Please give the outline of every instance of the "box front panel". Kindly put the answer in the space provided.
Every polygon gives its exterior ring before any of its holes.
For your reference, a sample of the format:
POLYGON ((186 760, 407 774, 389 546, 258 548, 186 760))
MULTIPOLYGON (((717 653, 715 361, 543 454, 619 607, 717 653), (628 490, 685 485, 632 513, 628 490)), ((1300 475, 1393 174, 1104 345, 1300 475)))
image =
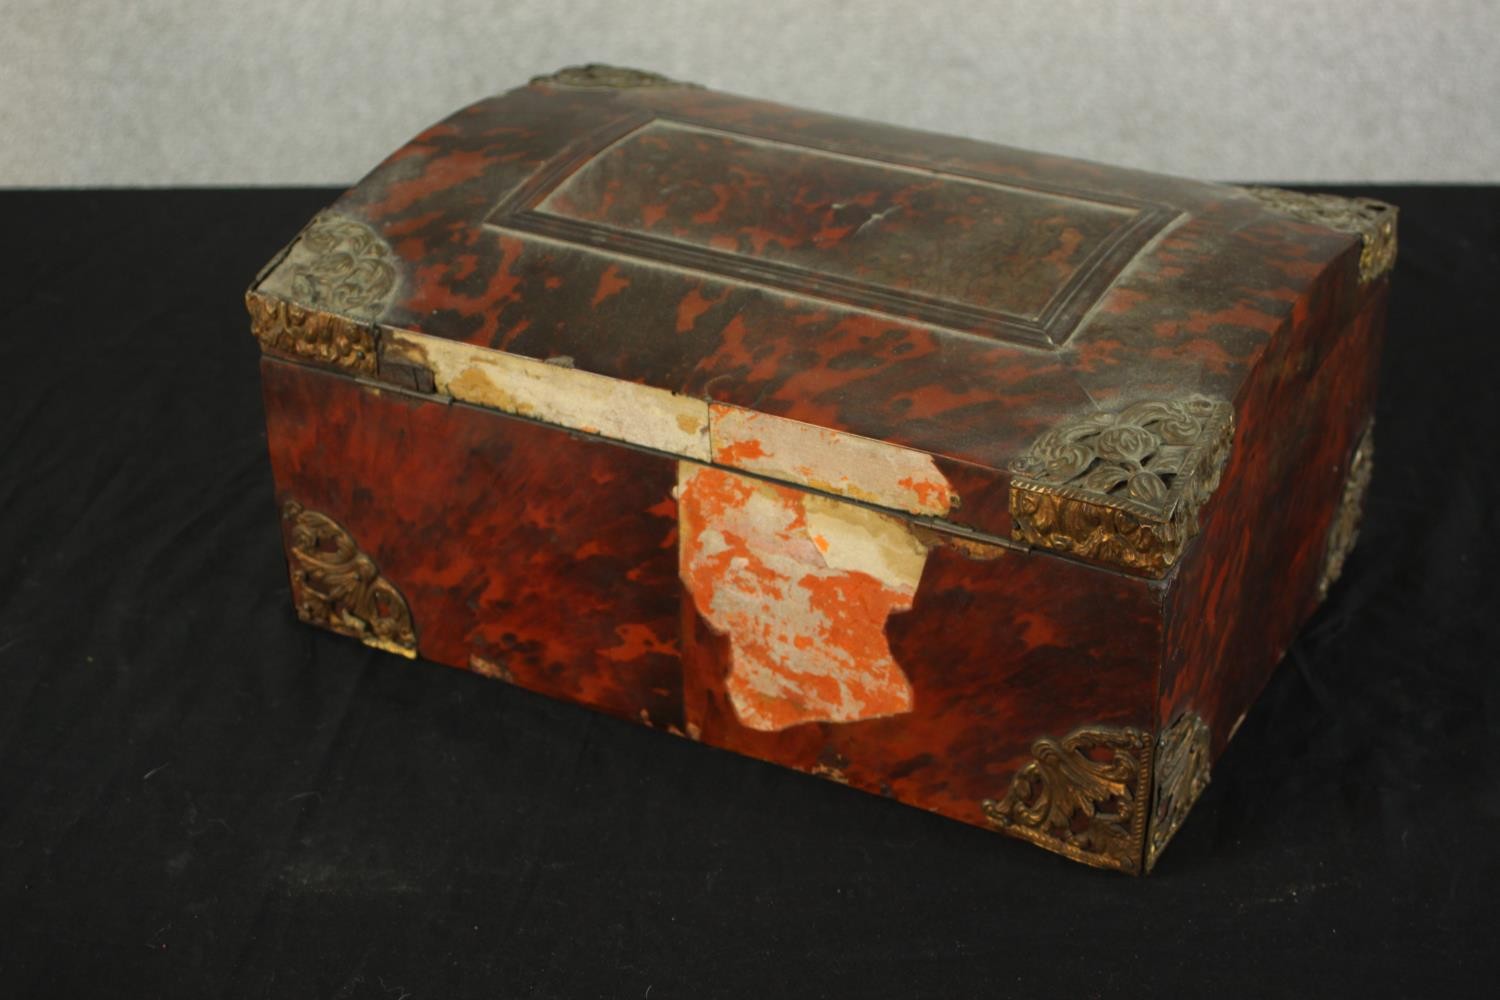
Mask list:
POLYGON ((1149 792, 1152 712, 1162 624, 1159 589, 1141 580, 1046 556, 955 539, 859 504, 470 407, 373 386, 295 364, 266 359, 263 368, 271 456, 287 535, 294 599, 305 619, 375 644, 466 669, 1018 836, 1088 863, 1135 871, 1139 866, 1149 792))

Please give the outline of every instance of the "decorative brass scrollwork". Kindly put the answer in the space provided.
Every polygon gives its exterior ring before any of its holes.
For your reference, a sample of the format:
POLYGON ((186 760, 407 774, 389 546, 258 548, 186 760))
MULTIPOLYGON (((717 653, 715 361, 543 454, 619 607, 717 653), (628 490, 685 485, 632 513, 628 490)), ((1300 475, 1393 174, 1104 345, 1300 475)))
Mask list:
POLYGON ((378 368, 378 353, 373 324, 395 293, 396 273, 389 248, 368 225, 326 212, 313 220, 266 278, 265 286, 275 286, 275 293, 257 286, 245 296, 253 332, 265 350, 373 375, 378 368))
POLYGON ((1146 849, 1146 870, 1151 869, 1168 842, 1182 824, 1191 808, 1208 784, 1210 767, 1210 730, 1198 714, 1187 712, 1159 736, 1153 764, 1153 803, 1146 849))
POLYGON ((1087 726, 1075 730, 1063 738, 1043 737, 1032 745, 1033 760, 1020 769, 1006 795, 1001 800, 984 800, 980 807, 993 826, 1055 852, 1092 865, 1136 873, 1140 871, 1152 745, 1150 734, 1132 727, 1087 726))
POLYGON ((1233 438, 1233 409, 1228 403, 1193 395, 1183 400, 1138 402, 1117 413, 1091 413, 1072 420, 1042 435, 1011 467, 1010 507, 1016 536, 1030 544, 1155 577, 1166 575, 1198 528, 1198 512, 1218 484, 1233 438))
POLYGON ((416 635, 408 604, 398 589, 380 573, 373 559, 362 551, 348 531, 327 515, 306 509, 293 499, 284 503, 282 513, 293 600, 298 616, 304 621, 359 639, 374 647, 412 657, 416 655, 416 635))

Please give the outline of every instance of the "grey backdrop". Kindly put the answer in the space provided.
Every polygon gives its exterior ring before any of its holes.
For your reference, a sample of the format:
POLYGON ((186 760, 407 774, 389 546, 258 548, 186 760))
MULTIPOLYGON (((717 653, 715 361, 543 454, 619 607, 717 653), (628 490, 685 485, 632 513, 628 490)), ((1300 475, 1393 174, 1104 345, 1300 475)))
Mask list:
POLYGON ((569 63, 599 61, 638 66, 723 89, 835 112, 1140 167, 1214 179, 1334 181, 1499 181, 1500 3, 1495 0, 1175 0, 1008 2, 949 0, 740 0, 736 2, 599 0, 432 0, 404 3, 397 0, 0 0, 0 186, 350 183, 412 134, 465 103, 569 63))

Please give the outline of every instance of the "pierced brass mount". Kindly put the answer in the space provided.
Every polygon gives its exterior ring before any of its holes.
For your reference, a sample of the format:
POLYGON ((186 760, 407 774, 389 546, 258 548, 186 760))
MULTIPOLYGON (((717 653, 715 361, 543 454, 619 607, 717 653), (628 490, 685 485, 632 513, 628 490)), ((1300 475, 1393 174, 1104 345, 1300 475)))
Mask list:
POLYGON ((1117 413, 1092 413, 1075 418, 1039 437, 1011 466, 1010 508, 1015 536, 1029 544, 1153 577, 1163 577, 1178 560, 1187 542, 1198 530, 1198 512, 1217 486, 1228 456, 1233 435, 1233 409, 1228 403, 1195 395, 1179 400, 1138 402, 1117 413))
POLYGON ((1198 714, 1187 712, 1159 735, 1153 765, 1153 802, 1146 847, 1145 869, 1151 871, 1168 842, 1181 826, 1191 808, 1209 782, 1211 745, 1209 728, 1198 714))
POLYGON ((985 817, 995 828, 1077 861, 1134 874, 1150 871, 1208 782, 1210 759, 1209 728, 1199 716, 1189 711, 1153 740, 1152 734, 1136 727, 1082 726, 1060 739, 1045 735, 1032 743, 1032 759, 1017 772, 1004 798, 980 802, 985 817))
POLYGON ((1018 771, 1007 794, 1001 800, 984 800, 980 805, 988 821, 999 829, 1077 861, 1135 874, 1140 872, 1151 766, 1152 740, 1147 732, 1133 727, 1086 726, 1075 730, 1061 739, 1042 737, 1032 745, 1033 760, 1018 771))

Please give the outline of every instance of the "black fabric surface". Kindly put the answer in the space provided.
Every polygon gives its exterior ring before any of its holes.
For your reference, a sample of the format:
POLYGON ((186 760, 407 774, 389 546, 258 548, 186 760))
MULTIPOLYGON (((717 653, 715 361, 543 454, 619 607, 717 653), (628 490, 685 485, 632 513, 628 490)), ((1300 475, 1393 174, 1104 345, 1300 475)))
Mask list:
POLYGON ((1367 524, 1342 581, 1289 654, 1214 773, 1212 784, 1151 878, 1139 880, 1084 868, 1026 845, 886 801, 588 713, 480 677, 387 655, 295 623, 291 613, 264 441, 256 357, 240 298, 252 275, 334 190, 4 193, 0 324, 0 995, 171 997, 796 997, 1494 995, 1500 813, 1496 462, 1500 430, 1500 191, 1493 189, 1360 189, 1403 206, 1367 524))

